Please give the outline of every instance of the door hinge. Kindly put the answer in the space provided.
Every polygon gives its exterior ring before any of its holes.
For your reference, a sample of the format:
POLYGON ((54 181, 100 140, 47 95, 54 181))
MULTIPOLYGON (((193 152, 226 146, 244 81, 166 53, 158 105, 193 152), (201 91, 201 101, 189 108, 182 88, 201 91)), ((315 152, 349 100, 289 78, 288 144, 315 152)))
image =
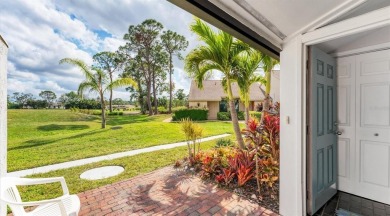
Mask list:
POLYGON ((309 62, 310 61, 306 60, 306 69, 309 70, 309 62))
POLYGON ((310 128, 308 124, 306 127, 306 134, 309 135, 310 135, 310 128))

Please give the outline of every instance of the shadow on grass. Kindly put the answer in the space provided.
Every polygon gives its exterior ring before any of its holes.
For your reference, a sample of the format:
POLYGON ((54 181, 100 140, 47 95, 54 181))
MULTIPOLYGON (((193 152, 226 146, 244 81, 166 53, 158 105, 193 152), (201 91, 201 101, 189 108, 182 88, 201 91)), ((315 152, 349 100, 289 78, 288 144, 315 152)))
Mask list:
POLYGON ((29 140, 23 143, 22 145, 14 147, 8 148, 8 151, 17 150, 35 147, 41 146, 49 144, 63 140, 75 139, 87 136, 94 135, 98 133, 101 133, 107 131, 105 130, 94 130, 92 131, 68 137, 66 137, 58 139, 59 138, 51 139, 41 139, 29 140))
POLYGON ((131 115, 115 116, 109 116, 109 118, 107 120, 107 125, 113 126, 129 124, 134 123, 139 123, 150 122, 154 121, 160 117, 158 116, 151 116, 139 114, 129 114, 131 115))
POLYGON ((50 125, 46 125, 37 127, 38 130, 45 131, 49 131, 66 130, 82 130, 91 128, 87 125, 64 125, 52 124, 48 124, 50 125))

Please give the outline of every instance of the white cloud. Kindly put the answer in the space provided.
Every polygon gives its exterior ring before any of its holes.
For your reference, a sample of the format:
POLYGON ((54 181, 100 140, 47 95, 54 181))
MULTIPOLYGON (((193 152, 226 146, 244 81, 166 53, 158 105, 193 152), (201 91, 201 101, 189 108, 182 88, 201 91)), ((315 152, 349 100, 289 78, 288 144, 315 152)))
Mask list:
MULTIPOLYGON (((8 88, 9 94, 16 92, 32 93, 37 96, 41 90, 54 90, 58 95, 67 92, 77 90, 78 85, 83 79, 81 72, 75 67, 68 65, 58 65, 59 60, 66 57, 78 58, 92 64, 92 55, 101 51, 114 51, 121 45, 125 43, 122 38, 130 25, 136 25, 149 18, 155 19, 163 24, 166 29, 170 29, 183 35, 189 40, 190 45, 185 54, 198 43, 194 35, 189 32, 188 26, 193 16, 166 1, 156 0, 127 0, 117 1, 101 0, 98 4, 92 0, 81 1, 77 0, 60 1, 46 0, 25 1, 21 0, 1 0, 0 5, 0 32, 10 46, 8 54, 8 88)), ((174 80, 177 89, 181 88, 189 90, 189 80, 183 70, 183 62, 175 57, 174 62, 175 67, 174 80)), ((114 97, 120 97, 127 100, 130 95, 123 89, 114 92, 114 97)))

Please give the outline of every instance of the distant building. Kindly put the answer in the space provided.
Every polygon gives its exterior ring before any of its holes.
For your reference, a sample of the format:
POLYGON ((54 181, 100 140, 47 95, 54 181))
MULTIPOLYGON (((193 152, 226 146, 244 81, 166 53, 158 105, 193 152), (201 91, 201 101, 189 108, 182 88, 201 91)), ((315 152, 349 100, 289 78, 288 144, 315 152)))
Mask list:
MULTIPOLYGON (((203 83, 203 89, 199 89, 194 81, 192 80, 189 95, 189 108, 203 108, 209 110, 209 114, 208 119, 212 120, 217 119, 217 112, 225 112, 229 111, 229 106, 227 100, 227 95, 223 89, 221 80, 204 80, 203 83)), ((249 107, 250 111, 256 111, 257 107, 263 102, 264 96, 260 89, 260 83, 254 83, 250 88, 250 103, 249 107)), ((273 85, 271 85, 272 89, 276 89, 270 92, 274 102, 279 100, 279 82, 278 71, 274 71, 271 80, 273 85)), ((240 111, 244 111, 244 104, 240 101, 240 97, 239 90, 237 83, 232 83, 232 90, 236 105, 236 110, 240 111)), ((261 87, 264 89, 264 86, 261 87)))

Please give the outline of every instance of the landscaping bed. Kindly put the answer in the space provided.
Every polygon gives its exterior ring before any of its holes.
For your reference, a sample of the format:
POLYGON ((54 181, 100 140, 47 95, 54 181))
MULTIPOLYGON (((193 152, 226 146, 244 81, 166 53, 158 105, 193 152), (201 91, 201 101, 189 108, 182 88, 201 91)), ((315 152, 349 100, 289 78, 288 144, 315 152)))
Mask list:
POLYGON ((241 131, 246 144, 240 148, 229 141, 218 141, 213 149, 200 151, 199 139, 202 134, 202 130, 199 124, 195 123, 188 119, 181 121, 182 130, 185 134, 188 145, 188 156, 182 160, 176 161, 175 165, 176 169, 180 167, 189 173, 197 175, 205 181, 212 182, 217 185, 233 192, 275 212, 278 212, 279 204, 279 137, 280 119, 278 114, 266 114, 261 123, 256 119, 250 119, 246 128, 241 131))
POLYGON ((279 181, 274 182, 271 192, 270 188, 264 185, 261 186, 261 191, 259 194, 256 179, 252 178, 243 185, 238 187, 238 180, 234 179, 228 184, 218 183, 215 175, 211 176, 205 176, 204 172, 201 167, 197 168, 189 164, 188 158, 186 158, 182 161, 177 161, 174 167, 177 169, 181 169, 187 172, 188 175, 195 175, 201 178, 204 182, 215 184, 219 187, 234 193, 239 196, 249 200, 255 203, 276 213, 280 212, 279 211, 279 181))

